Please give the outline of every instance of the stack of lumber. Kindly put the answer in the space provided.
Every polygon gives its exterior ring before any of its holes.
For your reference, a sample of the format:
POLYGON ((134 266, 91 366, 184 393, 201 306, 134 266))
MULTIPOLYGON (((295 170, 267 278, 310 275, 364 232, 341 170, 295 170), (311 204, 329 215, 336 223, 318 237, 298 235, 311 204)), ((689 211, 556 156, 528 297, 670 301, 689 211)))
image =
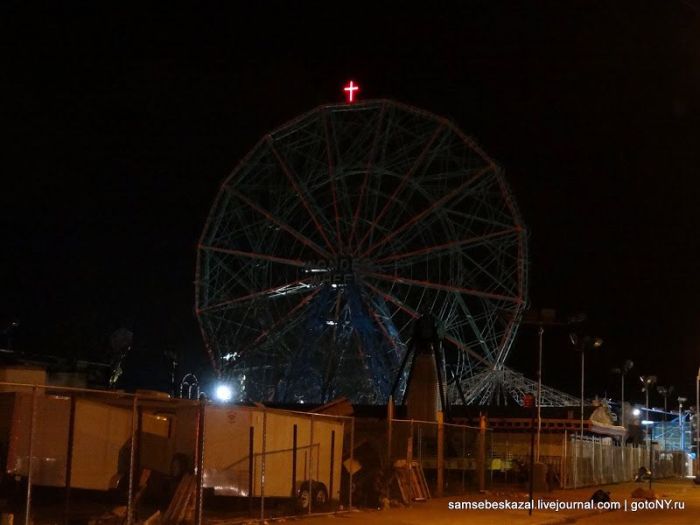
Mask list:
POLYGON ((161 522, 165 525, 179 525, 183 523, 192 523, 194 515, 196 482, 195 477, 191 474, 185 474, 180 481, 169 505, 162 517, 161 522))

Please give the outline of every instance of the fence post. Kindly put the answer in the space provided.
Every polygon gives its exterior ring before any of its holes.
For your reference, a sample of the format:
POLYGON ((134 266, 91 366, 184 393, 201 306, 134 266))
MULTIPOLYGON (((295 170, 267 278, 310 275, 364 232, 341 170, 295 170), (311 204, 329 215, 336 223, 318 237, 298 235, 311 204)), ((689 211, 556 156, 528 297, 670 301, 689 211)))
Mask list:
MULTIPOLYGON (((599 458, 600 472, 602 483, 609 483, 612 481, 606 478, 605 466, 604 459, 604 445, 602 437, 599 444, 599 458)), ((607 445, 606 448, 607 450, 607 445)))
POLYGON ((37 386, 32 387, 31 409, 29 431, 28 462, 27 487, 26 494, 25 521, 25 525, 30 525, 31 521, 31 508, 32 488, 34 444, 36 420, 37 392, 37 386))
POLYGON ((387 407, 387 466, 391 468, 392 462, 392 446, 393 430, 394 408, 393 397, 389 396, 387 407))
POLYGON ((626 462, 626 429, 621 440, 621 461, 622 481, 627 481, 627 476, 626 471, 627 473, 626 462))
POLYGON ((72 468, 73 448, 74 436, 75 418, 76 402, 75 395, 73 392, 70 397, 70 408, 69 417, 68 438, 66 456, 65 481, 65 495, 64 518, 64 525, 68 525, 70 512, 70 503, 72 476, 72 468))
POLYGON ((308 492, 309 496, 308 505, 308 514, 312 514, 313 488, 313 477, 311 474, 312 462, 313 445, 314 423, 314 417, 311 413, 310 424, 309 451, 307 457, 307 474, 309 478, 308 481, 308 492))
POLYGON ((466 456, 467 458, 466 451, 466 428, 464 425, 462 428, 462 448, 461 459, 462 463, 461 474, 461 478, 462 492, 465 493, 465 486, 466 456))
POLYGON ((202 394, 199 399, 199 403, 197 413, 198 417, 197 424, 197 438, 196 461, 195 513, 194 520, 195 525, 201 525, 202 521, 203 501, 203 480, 205 432, 206 400, 205 396, 202 394))
POLYGON ((442 497, 444 488, 444 415, 443 411, 438 411, 437 414, 437 482, 436 493, 437 497, 442 497))
POLYGON ((349 487, 348 508, 351 509, 352 507, 352 487, 353 483, 354 463, 354 435, 355 421, 353 416, 351 419, 351 432, 350 441, 351 439, 350 448, 350 464, 349 487))
POLYGON ((480 415, 479 438, 478 468, 479 490, 481 491, 485 490, 485 476, 486 454, 486 435, 487 423, 485 415, 480 415))
POLYGON ((297 465, 298 436, 298 427, 296 423, 293 426, 292 451, 292 474, 291 493, 291 497, 294 498, 296 493, 297 465))
POLYGON ((422 427, 420 423, 419 422, 417 432, 418 454, 419 462, 422 468, 423 463, 422 458, 423 460, 423 451, 422 442, 423 444, 422 435, 422 427))
POLYGON ((594 435, 591 440, 591 481, 595 484, 599 483, 598 476, 597 466, 596 445, 596 438, 594 435))
POLYGON ((265 477, 266 455, 266 447, 267 425, 267 416, 266 407, 263 407, 262 441, 261 458, 261 491, 260 514, 260 518, 261 522, 264 521, 265 495, 265 477))
POLYGON ((135 394, 132 399, 132 422, 130 448, 130 454, 127 505, 127 525, 132 525, 134 520, 134 511, 133 500, 135 480, 135 471, 137 439, 138 417, 138 398, 135 394))
POLYGON ((335 430, 332 430, 331 433, 330 456, 330 466, 329 489, 329 503, 333 504, 332 503, 333 499, 334 480, 335 456, 335 430))
POLYGON ((568 456, 567 445, 568 433, 566 429, 565 429, 563 437, 563 452, 562 461, 560 469, 560 482, 562 488, 567 488, 568 482, 567 478, 568 474, 568 456))
POLYGON ((249 514, 252 518, 253 512, 253 504, 254 482, 254 468, 255 470, 254 457, 255 452, 254 443, 255 428, 253 424, 249 428, 249 446, 248 469, 248 488, 249 510, 249 514))
POLYGON ((578 488, 578 470, 579 472, 578 465, 579 449, 581 446, 581 438, 574 436, 574 458, 573 465, 574 477, 573 475, 574 481, 574 488, 578 488))

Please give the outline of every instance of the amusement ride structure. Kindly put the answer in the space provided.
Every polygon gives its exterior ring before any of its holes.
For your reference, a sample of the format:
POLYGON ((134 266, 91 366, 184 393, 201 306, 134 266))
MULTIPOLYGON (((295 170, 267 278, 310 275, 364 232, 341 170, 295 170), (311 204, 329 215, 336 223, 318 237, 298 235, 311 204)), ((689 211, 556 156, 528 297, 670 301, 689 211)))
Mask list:
POLYGON ((412 321, 428 313, 438 321, 445 392, 451 403, 481 404, 508 397, 518 402, 535 384, 504 366, 527 300, 527 234, 515 202, 499 167, 476 143, 445 118, 388 99, 350 103, 358 87, 351 83, 348 103, 320 106, 264 136, 223 183, 208 218, 198 248, 196 283, 196 311, 213 367, 247 399, 296 403, 319 403, 344 395, 356 403, 385 404, 401 367, 397 390, 405 389, 406 377, 401 366, 410 343, 412 321))

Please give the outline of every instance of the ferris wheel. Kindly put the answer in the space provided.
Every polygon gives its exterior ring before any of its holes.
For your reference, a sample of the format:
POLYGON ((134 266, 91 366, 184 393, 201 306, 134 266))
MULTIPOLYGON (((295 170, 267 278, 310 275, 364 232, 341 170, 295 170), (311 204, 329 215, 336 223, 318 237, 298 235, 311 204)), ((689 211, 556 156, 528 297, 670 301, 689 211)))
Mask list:
POLYGON ((445 118, 389 100, 378 100, 359 103, 320 106, 263 137, 224 182, 211 209, 198 248, 196 283, 196 312, 213 367, 238 385, 241 395, 250 399, 286 402, 323 402, 342 395, 357 403, 385 403, 410 339, 412 321, 428 312, 440 322, 449 399, 458 402, 482 401, 489 387, 480 379, 478 392, 458 393, 458 385, 474 390, 474 378, 503 368, 527 298, 526 231, 500 168, 470 139, 445 118))

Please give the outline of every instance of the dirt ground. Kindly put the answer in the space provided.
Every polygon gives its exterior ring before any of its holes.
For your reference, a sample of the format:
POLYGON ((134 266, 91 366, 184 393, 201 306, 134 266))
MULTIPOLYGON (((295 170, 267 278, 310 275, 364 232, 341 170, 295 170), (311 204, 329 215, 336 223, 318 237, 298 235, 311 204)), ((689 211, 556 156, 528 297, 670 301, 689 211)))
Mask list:
POLYGON ((693 484, 692 480, 679 479, 653 482, 653 490, 658 498, 671 506, 683 504, 684 509, 636 509, 643 500, 631 498, 631 493, 642 484, 629 483, 592 488, 569 490, 561 490, 534 496, 550 504, 568 502, 587 501, 597 488, 609 491, 611 500, 620 503, 621 510, 534 510, 531 517, 526 510, 450 510, 449 502, 488 500, 492 502, 510 500, 525 500, 526 496, 521 493, 505 492, 435 499, 405 508, 394 508, 386 510, 364 510, 329 516, 320 516, 303 519, 309 525, 415 525, 436 524, 441 525, 464 524, 512 525, 525 524, 553 525, 559 523, 581 522, 587 525, 614 523, 620 525, 627 523, 638 525, 651 524, 672 524, 695 525, 700 524, 700 486, 693 484))

